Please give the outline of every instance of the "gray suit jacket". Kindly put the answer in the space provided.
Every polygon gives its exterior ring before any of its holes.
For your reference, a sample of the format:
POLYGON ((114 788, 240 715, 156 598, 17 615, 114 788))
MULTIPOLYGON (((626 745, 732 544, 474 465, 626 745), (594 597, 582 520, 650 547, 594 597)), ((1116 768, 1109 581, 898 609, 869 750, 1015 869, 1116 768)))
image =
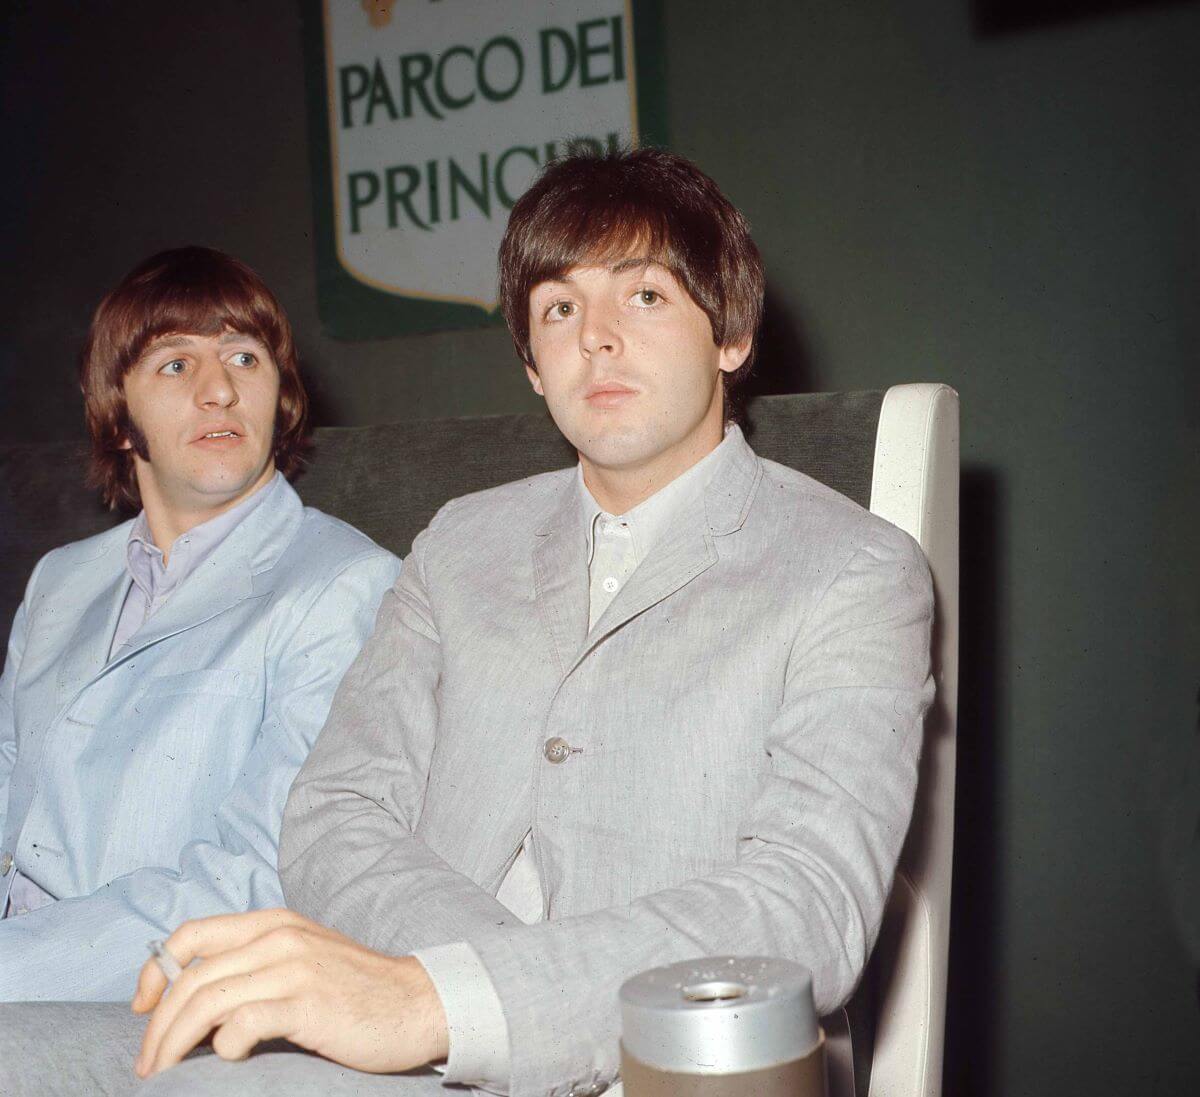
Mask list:
POLYGON ((851 995, 873 943, 912 807, 925 711, 934 690, 928 667, 932 590, 922 551, 906 535, 797 471, 759 459, 739 436, 702 498, 660 541, 587 634, 588 582, 585 534, 573 469, 552 473, 453 501, 416 540, 400 579, 384 600, 375 631, 341 685, 325 728, 289 795, 281 843, 281 878, 290 904, 375 947, 397 953, 462 939, 474 946, 497 988, 510 1032, 512 1095, 540 1095, 611 1080, 618 1067, 618 986, 637 971, 685 958, 723 953, 784 955, 812 968, 818 1010, 830 1011, 851 995), (548 920, 525 927, 493 897, 531 826, 548 920), (550 762, 543 745, 556 736, 573 748, 564 762, 550 762))

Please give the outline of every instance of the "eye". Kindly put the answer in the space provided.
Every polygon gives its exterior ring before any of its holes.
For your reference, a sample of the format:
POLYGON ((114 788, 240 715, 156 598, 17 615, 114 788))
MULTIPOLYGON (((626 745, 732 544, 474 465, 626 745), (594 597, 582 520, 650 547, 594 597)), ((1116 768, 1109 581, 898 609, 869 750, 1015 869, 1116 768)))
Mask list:
POLYGON ((258 361, 257 356, 251 352, 247 351, 240 351, 231 356, 231 362, 236 365, 244 367, 250 367, 256 365, 258 361))
POLYGON ((181 375, 186 369, 186 362, 180 358, 166 363, 158 370, 159 373, 173 376, 181 375))
POLYGON ((557 322, 566 319, 575 314, 576 308, 575 303, 568 300, 558 300, 549 305, 544 315, 544 319, 549 322, 557 322))
POLYGON ((663 300, 662 295, 656 290, 648 288, 644 288, 637 291, 634 295, 632 300, 637 306, 647 308, 653 307, 658 304, 663 300))

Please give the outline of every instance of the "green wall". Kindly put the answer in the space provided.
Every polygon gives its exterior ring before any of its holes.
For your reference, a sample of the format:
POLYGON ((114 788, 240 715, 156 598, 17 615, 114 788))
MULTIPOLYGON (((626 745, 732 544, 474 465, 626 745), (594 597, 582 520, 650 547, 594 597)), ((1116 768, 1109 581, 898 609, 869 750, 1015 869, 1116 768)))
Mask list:
MULTIPOLYGON (((994 1094, 1200 1093, 1200 876, 1197 687, 1200 682, 1200 409, 1197 245, 1200 241, 1200 6, 1166 6, 999 37, 975 37, 968 0, 711 3, 661 0, 671 144, 700 162, 749 214, 765 254, 771 285, 760 389, 852 389, 920 379, 948 381, 963 395, 964 614, 959 825, 948 1092, 994 1094)), ((169 5, 144 0, 111 5, 10 4, 0 69, 6 109, 5 233, 10 245, 0 305, 0 436, 9 441, 72 437, 81 429, 72 369, 92 305, 136 260, 161 247, 196 241, 235 251, 262 272, 292 313, 322 421, 346 424, 535 407, 501 329, 354 344, 324 339, 316 317, 299 7, 290 0, 169 5)))

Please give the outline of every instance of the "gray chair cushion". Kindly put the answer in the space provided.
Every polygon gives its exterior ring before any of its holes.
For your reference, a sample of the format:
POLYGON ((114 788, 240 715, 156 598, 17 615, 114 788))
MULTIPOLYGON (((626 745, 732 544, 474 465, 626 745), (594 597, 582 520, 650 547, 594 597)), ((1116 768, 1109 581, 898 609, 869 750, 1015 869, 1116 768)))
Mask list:
MULTIPOLYGON (((531 414, 403 422, 378 426, 316 430, 308 462, 294 484, 305 502, 351 523, 402 557, 439 507, 450 498, 573 463, 575 455, 545 415, 531 414)), ((78 443, 0 446, 0 634, 5 635, 36 559, 53 547, 92 535, 120 521, 123 516, 104 510, 94 490, 84 484, 86 448, 78 443)), ((866 507, 869 501, 875 436, 883 392, 763 396, 749 404, 746 430, 752 444, 761 455, 806 472, 866 507)))

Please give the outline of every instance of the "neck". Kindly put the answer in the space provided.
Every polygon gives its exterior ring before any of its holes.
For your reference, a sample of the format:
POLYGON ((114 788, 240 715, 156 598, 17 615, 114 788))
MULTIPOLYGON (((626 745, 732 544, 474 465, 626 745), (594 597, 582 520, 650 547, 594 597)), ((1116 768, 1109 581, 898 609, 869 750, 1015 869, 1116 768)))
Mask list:
POLYGON ((154 543, 163 553, 164 565, 168 560, 171 547, 178 538, 192 529, 228 511, 260 490, 272 479, 275 470, 272 462, 255 481, 238 493, 215 502, 201 498, 192 500, 169 500, 157 489, 157 485, 147 485, 149 491, 139 485, 147 523, 154 543))
POLYGON ((663 489, 713 451, 721 442, 723 434, 719 423, 716 432, 706 431, 680 449, 661 454, 650 460, 636 465, 617 468, 596 465, 581 453, 580 458, 584 482, 596 502, 608 513, 615 515, 625 514, 663 489))

